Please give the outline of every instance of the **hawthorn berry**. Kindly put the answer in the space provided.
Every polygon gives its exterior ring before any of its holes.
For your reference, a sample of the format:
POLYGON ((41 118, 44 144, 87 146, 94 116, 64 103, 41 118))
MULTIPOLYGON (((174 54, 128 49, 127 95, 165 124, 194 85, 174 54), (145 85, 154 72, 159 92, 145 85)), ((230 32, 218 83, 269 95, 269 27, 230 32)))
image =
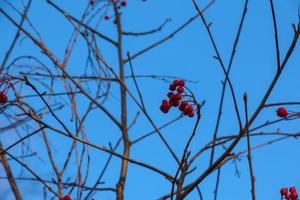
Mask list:
POLYGON ((180 104, 179 109, 180 111, 184 111, 185 107, 188 105, 188 101, 182 101, 180 104))
POLYGON ((192 118, 193 116, 194 118, 194 111, 193 111, 187 115, 192 118))
POLYGON ((288 192, 286 195, 285 193, 285 198, 286 200, 290 200, 291 196, 288 192))
POLYGON ((66 195, 64 198, 64 200, 72 200, 70 196, 71 195, 66 195))
POLYGON ((171 105, 172 106, 176 107, 179 106, 180 102, 179 99, 171 98, 169 102, 171 105))
POLYGON ((288 193, 288 189, 286 188, 281 188, 280 191, 281 195, 283 196, 288 193))
POLYGON ((169 88, 171 91, 175 91, 176 89, 176 85, 172 84, 169 86, 169 88))
POLYGON ((127 5, 127 1, 126 0, 122 0, 120 4, 121 4, 121 6, 125 7, 127 5))
POLYGON ((183 101, 180 103, 182 104, 180 105, 184 107, 188 105, 188 101, 183 101))
POLYGON ((175 86, 179 86, 179 80, 174 80, 173 83, 175 86))
POLYGON ((186 86, 185 85, 185 81, 183 80, 179 80, 179 84, 178 85, 182 87, 186 86))
POLYGON ((190 105, 188 105, 184 108, 183 113, 186 115, 191 115, 193 112, 193 107, 190 105))
POLYGON ((167 100, 163 100, 162 103, 161 107, 160 105, 160 109, 163 113, 167 113, 169 110, 171 106, 171 105, 167 100))
POLYGON ((6 95, 2 90, 0 93, 0 104, 3 104, 7 102, 8 101, 8 97, 6 95))
POLYGON ((170 98, 172 98, 174 95, 174 93, 172 92, 170 92, 166 95, 170 98))
POLYGON ((60 199, 58 200, 71 200, 73 199, 69 196, 71 195, 65 195, 63 198, 62 196, 58 198, 60 199))
POLYGON ((172 98, 176 99, 177 100, 181 100, 182 99, 182 95, 180 93, 176 93, 172 98))
POLYGON ((284 118, 288 116, 288 113, 286 109, 282 107, 281 107, 279 108, 278 108, 276 112, 279 117, 284 118))
POLYGON ((105 20, 109 20, 111 18, 107 15, 105 15, 104 18, 105 20))
POLYGON ((168 109, 172 106, 171 105, 167 100, 163 100, 163 101, 162 105, 166 108, 168 109))
POLYGON ((184 92, 184 88, 180 86, 180 87, 177 88, 177 92, 179 93, 183 93, 184 92))
POLYGON ((292 187, 289 188, 290 193, 297 193, 296 188, 294 186, 292 187))

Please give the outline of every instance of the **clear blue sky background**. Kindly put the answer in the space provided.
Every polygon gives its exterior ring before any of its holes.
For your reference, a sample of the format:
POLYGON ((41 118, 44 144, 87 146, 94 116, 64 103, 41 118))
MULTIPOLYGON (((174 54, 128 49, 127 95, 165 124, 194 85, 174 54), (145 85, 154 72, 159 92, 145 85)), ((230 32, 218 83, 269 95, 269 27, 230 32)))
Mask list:
MULTIPOLYGON (((198 19, 169 41, 133 61, 135 73, 140 75, 153 74, 177 76, 196 81, 196 84, 188 84, 199 101, 206 101, 197 135, 190 149, 195 152, 211 140, 216 121, 221 85, 224 76, 220 67, 216 60, 212 58, 214 52, 203 25, 198 19)), ((243 94, 247 91, 249 100, 249 114, 252 114, 266 90, 276 71, 276 59, 274 37, 269 0, 251 0, 249 5, 244 27, 237 50, 232 72, 230 76, 233 83, 241 112, 243 114, 243 94)), ((163 37, 175 29, 196 13, 191 0, 149 0, 145 2, 137 0, 129 0, 128 5, 123 11, 123 30, 128 31, 145 31, 156 27, 167 18, 173 19, 161 32, 146 37, 124 37, 124 48, 133 54, 163 37)), ((300 165, 299 155, 300 151, 298 140, 291 138, 254 151, 253 160, 258 200, 266 199, 271 200, 280 199, 279 188, 293 185, 300 189, 299 169, 300 165)), ((42 36, 44 42, 59 59, 63 58, 64 52, 73 27, 66 19, 43 0, 34 0, 29 15, 31 21, 42 36)), ((227 65, 240 19, 244 1, 218 0, 205 14, 207 22, 212 22, 211 28, 221 55, 227 65)), ((150 200, 158 198, 171 190, 171 184, 160 176, 146 169, 130 164, 127 179, 125 199, 132 200, 150 200)), ((239 178, 235 173, 235 164, 229 161, 222 169, 218 200, 251 200, 248 164, 245 156, 237 164, 241 173, 239 178)), ((299 101, 300 50, 298 45, 282 76, 267 102, 299 101)), ((175 164, 156 134, 132 147, 132 158, 155 165, 174 175, 176 169, 175 164)), ((150 79, 138 79, 147 109, 157 125, 161 125, 179 115, 178 111, 173 110, 167 115, 162 114, 158 108, 167 90, 168 85, 162 81, 150 79)), ((291 24, 297 22, 300 0, 274 0, 277 16, 281 58, 285 55, 293 36, 291 24)), ((95 111, 89 117, 86 124, 90 140, 95 143, 107 146, 109 141, 114 143, 121 134, 101 112, 95 111)), ((194 119, 186 118, 167 128, 162 131, 172 146, 180 156, 186 141, 193 127, 194 119)), ((29 141, 33 149, 39 152, 40 159, 29 158, 25 160, 28 165, 37 170, 40 176, 50 179, 55 177, 50 168, 49 162, 39 136, 35 136, 29 141)), ((231 96, 227 89, 223 115, 219 131, 220 135, 237 134, 238 127, 231 96)), ((84 72, 84 66, 87 50, 84 42, 80 36, 69 64, 69 71, 73 74, 78 75, 84 72)), ((0 59, 1 61, 17 29, 0 14, 0 59)), ((36 55, 52 67, 51 62, 27 39, 22 36, 22 43, 18 43, 12 58, 22 55, 36 55)), ((92 157, 89 184, 93 184, 105 162, 106 154, 97 150, 91 150, 92 157)), ((67 139, 49 131, 49 135, 57 160, 64 160, 66 151, 65 144, 71 144, 67 139)), ((74 16, 80 17, 88 2, 84 0, 61 0, 56 2, 74 16)), ((40 183, 19 182, 26 199, 39 200, 43 192, 40 183)), ((105 187, 114 186, 118 177, 120 160, 115 157, 104 177, 105 187)), ((299 131, 299 120, 283 122, 258 131, 273 131, 279 130, 293 133, 299 131)), ((142 115, 130 132, 131 139, 153 130, 149 123, 142 115)), ((199 185, 205 200, 212 200, 216 174, 216 172, 199 185)), ((196 160, 197 169, 186 182, 192 181, 208 166, 209 151, 196 160)), ((116 63, 116 51, 104 41, 100 41, 100 45, 104 56, 113 67, 116 63)), ((118 87, 112 87, 113 97, 105 104, 117 117, 119 112, 118 87)), ((276 106, 263 111, 252 126, 260 125, 267 120, 273 120, 277 118, 275 114, 276 106)), ((99 31, 116 39, 116 29, 111 20, 101 22, 99 31)), ((5 181, 0 180, 0 199, 13 199, 10 189, 5 181)), ((1 142, 6 146, 17 140, 12 131, 0 135, 1 142)), ((95 199, 107 200, 114 199, 114 193, 110 192, 95 193, 95 199)), ((138 110, 136 105, 129 101, 129 122, 138 110)), ((254 145, 276 138, 275 137, 253 138, 252 143, 254 145)), ((70 116, 69 108, 59 114, 68 125, 70 116)), ((3 3, 0 6, 19 21, 17 15, 3 3)), ((244 140, 234 149, 235 153, 246 148, 244 140)), ((68 176, 73 180, 75 170, 71 165, 68 169, 68 176)), ((78 100, 84 108, 87 104, 85 97, 79 95, 78 100)), ((15 174, 19 176, 20 170, 18 164, 12 162, 15 174)), ((199 199, 195 191, 185 199, 199 199)), ((288 106, 289 110, 300 111, 300 106, 288 106)), ((13 68, 10 73, 17 74, 23 69, 13 68)), ((12 153, 19 155, 21 149, 15 148, 12 153)), ((204 7, 208 1, 201 1, 200 7, 204 7)), ((136 95, 132 82, 128 81, 133 91, 136 95)), ((11 0, 12 3, 18 6, 19 1, 11 0)), ((27 23, 25 28, 33 33, 27 23)), ((23 176, 31 177, 25 170, 23 176)), ((130 73, 127 65, 126 74, 130 73)), ((4 170, 0 168, 1 176, 4 170)))

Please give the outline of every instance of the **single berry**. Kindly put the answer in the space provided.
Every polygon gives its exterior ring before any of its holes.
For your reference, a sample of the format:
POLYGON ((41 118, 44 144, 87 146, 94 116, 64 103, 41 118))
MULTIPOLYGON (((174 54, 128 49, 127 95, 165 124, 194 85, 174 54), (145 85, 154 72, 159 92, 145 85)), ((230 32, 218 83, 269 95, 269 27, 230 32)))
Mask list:
POLYGON ((185 109, 188 104, 188 101, 182 101, 179 107, 179 110, 184 112, 185 109))
POLYGON ((282 107, 281 107, 276 110, 278 111, 276 111, 278 116, 284 118, 288 116, 288 113, 286 109, 282 107))
POLYGON ((4 92, 0 92, 0 104, 2 104, 6 103, 8 99, 5 93, 4 92))
POLYGON ((185 107, 188 105, 188 101, 182 101, 180 104, 179 109, 180 111, 184 111, 185 107))
POLYGON ((175 86, 179 86, 179 80, 174 80, 173 83, 175 86))
POLYGON ((163 102, 163 106, 167 109, 170 109, 171 108, 171 104, 168 102, 164 103, 163 102))
POLYGON ((184 107, 188 105, 188 101, 183 101, 180 103, 182 104, 180 105, 184 107))
POLYGON ((176 85, 172 84, 169 86, 169 88, 171 91, 175 91, 176 89, 176 85))
POLYGON ((107 15, 105 15, 104 18, 105 20, 109 20, 111 18, 107 15))
POLYGON ((286 188, 281 188, 280 191, 281 195, 283 196, 288 193, 288 189, 286 188))
POLYGON ((166 107, 162 105, 161 104, 160 109, 163 113, 166 113, 170 110, 166 108, 166 107))
POLYGON ((71 195, 66 195, 64 198, 64 200, 72 200, 70 196, 71 195))
POLYGON ((193 107, 191 105, 187 105, 183 111, 184 114, 187 115, 191 114, 193 111, 193 107))
POLYGON ((127 5, 127 1, 126 0, 122 0, 121 2, 121 6, 125 7, 127 5))
POLYGON ((172 98, 174 95, 174 93, 172 92, 170 92, 166 95, 170 98, 172 98))
POLYGON ((194 111, 193 111, 187 115, 192 118, 193 116, 194 118, 194 111))
POLYGON ((176 93, 173 98, 177 100, 181 100, 182 99, 182 95, 180 93, 176 93))
POLYGON ((185 85, 185 81, 183 80, 179 80, 179 86, 183 87, 185 85))
POLYGON ((167 100, 163 100, 162 103, 162 105, 165 105, 169 103, 167 100))
POLYGON ((291 197, 293 198, 297 198, 298 196, 297 192, 291 192, 291 197))
POLYGON ((293 185, 293 187, 290 187, 289 190, 291 193, 297 193, 296 189, 293 185))
POLYGON ((184 92, 184 88, 180 86, 180 87, 177 88, 177 92, 179 93, 183 93, 184 92))
POLYGON ((179 102, 180 104, 179 100, 178 100, 174 98, 172 98, 172 100, 171 98, 169 102, 172 106, 176 107, 179 106, 179 102))
POLYGON ((59 197, 59 200, 64 200, 64 197, 59 197))
POLYGON ((179 108, 180 111, 184 111, 185 107, 185 106, 180 105, 179 108))

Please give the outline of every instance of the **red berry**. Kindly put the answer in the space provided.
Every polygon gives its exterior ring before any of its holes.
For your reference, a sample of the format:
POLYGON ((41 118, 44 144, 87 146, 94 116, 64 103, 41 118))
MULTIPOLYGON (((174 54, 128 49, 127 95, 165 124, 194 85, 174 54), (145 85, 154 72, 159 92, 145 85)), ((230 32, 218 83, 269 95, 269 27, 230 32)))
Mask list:
POLYGON ((188 105, 188 101, 183 101, 180 103, 182 104, 180 105, 184 107, 188 105))
POLYGON ((167 100, 163 100, 162 103, 162 105, 165 105, 169 103, 167 100))
POLYGON ((64 198, 64 200, 72 200, 70 196, 71 195, 66 195, 64 198))
POLYGON ((185 81, 183 80, 179 80, 179 86, 183 87, 185 85, 185 81))
POLYGON ((163 113, 166 113, 170 110, 166 108, 166 107, 162 105, 161 104, 160 109, 163 113))
POLYGON ((178 93, 176 93, 173 98, 177 100, 178 100, 182 99, 182 95, 178 93))
POLYGON ((283 118, 288 116, 288 113, 286 109, 282 107, 281 107, 276 110, 278 111, 276 111, 278 116, 283 118))
POLYGON ((288 194, 285 194, 285 196, 286 200, 290 200, 291 197, 290 194, 286 193, 288 194))
POLYGON ((179 108, 180 111, 184 111, 185 107, 185 106, 180 105, 179 108))
POLYGON ((188 115, 192 113, 193 111, 193 107, 191 105, 187 105, 184 110, 183 113, 186 115, 188 115))
POLYGON ((64 197, 59 197, 59 200, 64 200, 64 197))
POLYGON ((288 193, 288 189, 286 188, 282 188, 281 187, 280 192, 282 196, 288 193))
POLYGON ((193 116, 194 118, 194 111, 193 111, 187 115, 192 118, 193 116))
POLYGON ((297 193, 296 189, 293 185, 293 187, 290 187, 289 190, 291 193, 297 193))
POLYGON ((122 0, 121 2, 121 6, 125 7, 127 5, 127 1, 126 0, 122 0))
POLYGON ((188 105, 188 101, 182 101, 179 107, 179 110, 184 111, 185 107, 188 105))
POLYGON ((179 100, 178 100, 174 98, 172 98, 172 100, 171 98, 169 102, 172 106, 176 107, 179 106, 179 102, 180 104, 179 100))
POLYGON ((298 196, 297 192, 291 192, 291 197, 293 198, 297 198, 298 196))
POLYGON ((166 95, 170 98, 172 98, 174 95, 174 93, 172 92, 170 92, 166 95))
POLYGON ((6 103, 8 99, 5 93, 4 92, 0 92, 0 103, 2 104, 6 103))
POLYGON ((109 20, 110 17, 107 15, 105 15, 104 18, 105 20, 109 20))
POLYGON ((182 87, 178 87, 177 90, 178 93, 183 93, 184 92, 184 88, 182 87))
POLYGON ((166 109, 170 109, 171 107, 171 105, 168 101, 165 105, 164 103, 163 105, 166 109))
POLYGON ((179 80, 174 80, 173 83, 175 86, 179 86, 179 80))
POLYGON ((175 91, 176 89, 176 85, 172 84, 169 86, 169 88, 171 91, 175 91))

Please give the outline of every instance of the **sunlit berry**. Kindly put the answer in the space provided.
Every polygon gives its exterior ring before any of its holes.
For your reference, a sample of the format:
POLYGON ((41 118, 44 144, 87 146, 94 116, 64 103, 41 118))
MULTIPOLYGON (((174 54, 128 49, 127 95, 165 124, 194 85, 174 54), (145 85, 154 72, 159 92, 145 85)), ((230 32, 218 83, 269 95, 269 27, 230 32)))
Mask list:
POLYGON ((291 193, 295 193, 296 192, 296 188, 293 186, 294 187, 290 187, 289 190, 291 193))
POLYGON ((283 196, 288 193, 288 189, 286 188, 281 188, 280 191, 281 195, 283 196))
POLYGON ((184 92, 184 88, 182 87, 178 87, 177 90, 178 93, 183 93, 184 92))
POLYGON ((276 112, 278 116, 284 118, 288 116, 288 113, 286 109, 282 107, 281 107, 279 108, 278 108, 276 112))

